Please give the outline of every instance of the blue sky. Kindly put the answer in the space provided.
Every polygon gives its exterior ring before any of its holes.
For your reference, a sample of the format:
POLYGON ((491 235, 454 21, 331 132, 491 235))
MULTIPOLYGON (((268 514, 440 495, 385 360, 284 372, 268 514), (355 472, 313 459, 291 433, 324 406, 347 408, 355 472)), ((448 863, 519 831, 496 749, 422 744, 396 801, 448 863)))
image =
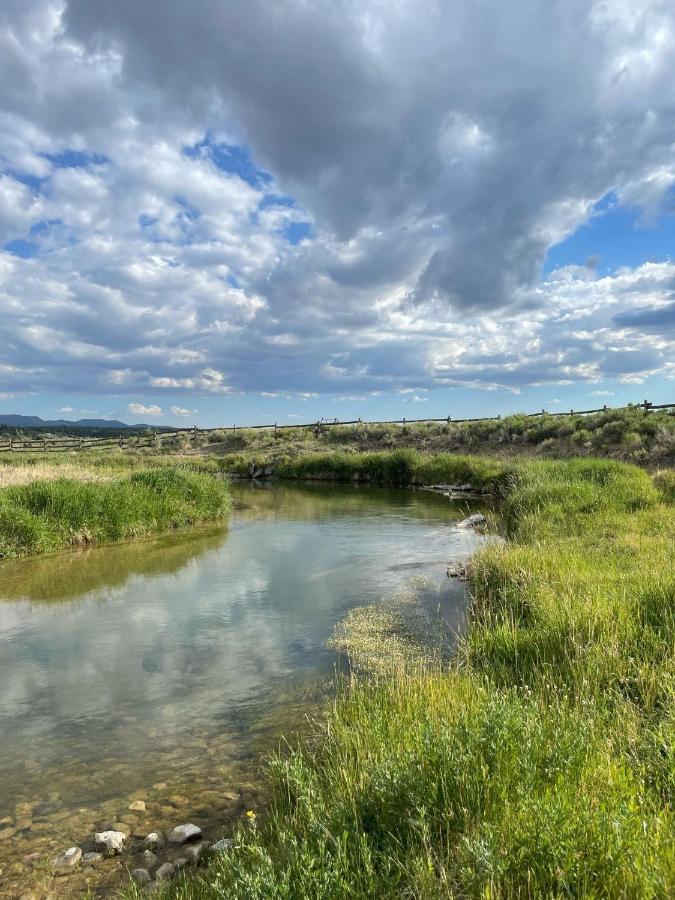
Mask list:
POLYGON ((470 8, 456 0, 423 9, 407 0, 385 15, 376 0, 345 4, 339 18, 328 0, 308 6, 283 0, 272 15, 262 0, 228 4, 197 0, 189 11, 179 0, 148 0, 144 19, 132 3, 100 4, 76 0, 26 0, 0 9, 0 411, 75 418, 100 417, 210 425, 345 418, 462 416, 675 399, 675 123, 670 102, 674 72, 675 11, 658 0, 629 7, 622 1, 505 6, 494 0, 470 8))

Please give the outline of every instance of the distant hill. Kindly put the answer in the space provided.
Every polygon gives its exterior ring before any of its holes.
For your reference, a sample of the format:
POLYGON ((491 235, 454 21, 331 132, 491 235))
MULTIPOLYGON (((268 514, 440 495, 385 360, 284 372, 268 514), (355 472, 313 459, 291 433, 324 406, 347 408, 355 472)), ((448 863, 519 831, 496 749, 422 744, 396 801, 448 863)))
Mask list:
POLYGON ((0 425, 16 428, 64 428, 73 427, 77 428, 128 429, 138 430, 151 427, 145 424, 136 424, 132 425, 116 420, 94 419, 81 419, 76 421, 64 420, 45 420, 37 416, 27 416, 15 414, 0 414, 0 425))

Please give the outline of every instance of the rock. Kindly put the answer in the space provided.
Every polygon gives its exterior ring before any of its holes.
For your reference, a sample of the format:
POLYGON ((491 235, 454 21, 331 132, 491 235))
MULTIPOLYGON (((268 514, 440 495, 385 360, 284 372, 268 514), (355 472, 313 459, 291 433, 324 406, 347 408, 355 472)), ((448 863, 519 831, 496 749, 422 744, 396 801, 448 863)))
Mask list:
POLYGON ((196 840, 202 836, 202 830, 194 824, 189 823, 177 826, 172 830, 168 837, 168 842, 176 844, 182 844, 192 840, 196 840))
POLYGON ((166 863, 159 867, 155 875, 157 881, 161 881, 170 879, 174 875, 175 871, 175 866, 171 863, 166 863))
POLYGON ((448 566, 447 571, 447 576, 451 578, 466 579, 467 574, 466 569, 463 565, 459 564, 448 566))
POLYGON ((211 845, 210 850, 219 853, 226 852, 230 849, 232 845, 232 839, 223 838, 216 842, 211 845))
POLYGON ((486 524, 486 519, 484 515, 480 513, 475 513, 458 523, 456 527, 461 527, 466 528, 470 527, 474 528, 486 524))
POLYGON ((15 818, 31 818, 33 810, 33 804, 26 802, 20 802, 15 805, 15 818))
POLYGON ((146 865, 150 867, 155 866, 158 861, 158 856, 149 849, 145 849, 143 853, 143 859, 146 865))
POLYGON ((146 806, 145 801, 138 799, 140 800, 135 800, 127 807, 131 811, 146 811, 146 806))
POLYGON ((82 860, 82 865, 93 865, 103 860, 103 854, 96 852, 88 852, 83 855, 82 860))
POLYGON ((8 827, 0 829, 0 842, 7 840, 13 837, 16 833, 16 829, 13 827, 8 827))
POLYGON ((33 824, 31 817, 17 817, 15 823, 15 828, 17 832, 27 831, 31 829, 33 824))
POLYGON ((251 462, 248 467, 248 471, 249 477, 253 477, 254 472, 255 472, 257 467, 255 463, 251 462))
POLYGON ((240 793, 232 791, 225 791, 222 795, 224 799, 232 801, 239 801, 241 797, 240 793))
POLYGON ((131 877, 134 882, 138 884, 143 885, 149 884, 152 880, 150 874, 147 869, 142 868, 138 868, 131 871, 131 877))
POLYGON ((161 832, 152 832, 147 835, 144 840, 144 846, 151 849, 161 848, 166 842, 161 832))
POLYGON ((132 827, 128 823, 121 821, 116 821, 112 823, 110 830, 118 831, 124 833, 128 838, 132 831, 132 827))
POLYGON ((107 850, 112 853, 120 853, 123 849, 127 836, 123 831, 109 830, 101 832, 95 833, 94 838, 95 845, 107 850))
POLYGON ((26 864, 31 865, 35 863, 40 859, 42 854, 37 851, 29 853, 22 857, 22 861, 26 864))
POLYGON ((197 865, 207 845, 203 843, 187 846, 184 851, 188 862, 194 865, 197 865))
POLYGON ((70 872, 75 869, 82 859, 83 853, 80 847, 72 847, 59 854, 52 862, 52 868, 56 873, 63 874, 70 872))
POLYGON ((6 817, 0 818, 0 826, 5 826, 10 825, 10 827, 13 823, 13 818, 9 816, 4 816, 6 817))
POLYGON ((188 864, 188 859, 182 857, 174 860, 174 866, 176 871, 177 871, 183 868, 188 864))

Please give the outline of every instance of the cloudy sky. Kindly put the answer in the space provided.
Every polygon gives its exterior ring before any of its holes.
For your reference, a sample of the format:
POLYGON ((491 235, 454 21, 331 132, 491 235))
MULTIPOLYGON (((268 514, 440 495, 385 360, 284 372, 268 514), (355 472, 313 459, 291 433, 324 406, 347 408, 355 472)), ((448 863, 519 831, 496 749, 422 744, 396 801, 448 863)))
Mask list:
POLYGON ((622 403, 630 400, 675 401, 675 8, 671 0, 428 0, 275 0, 2 0, 0 7, 0 410, 71 418, 99 415, 138 421, 220 424, 344 417, 459 415, 622 403))

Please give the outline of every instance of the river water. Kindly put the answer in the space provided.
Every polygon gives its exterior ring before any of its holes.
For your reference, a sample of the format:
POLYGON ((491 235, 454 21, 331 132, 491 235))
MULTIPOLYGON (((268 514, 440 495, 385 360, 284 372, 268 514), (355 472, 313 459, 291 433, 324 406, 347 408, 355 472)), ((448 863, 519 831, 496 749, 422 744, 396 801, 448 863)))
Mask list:
POLYGON ((194 529, 148 540, 0 564, 0 897, 77 895, 87 889, 108 897, 127 867, 142 864, 140 840, 144 834, 191 820, 212 840, 228 833, 246 811, 265 804, 265 789, 259 773, 260 757, 283 735, 298 731, 329 688, 337 656, 324 646, 334 624, 351 608, 372 602, 423 575, 436 592, 450 627, 459 627, 464 613, 463 587, 445 577, 448 562, 468 556, 481 537, 452 525, 477 507, 425 492, 337 486, 272 484, 261 486, 233 485, 236 509, 227 528, 194 529), (104 861, 65 880, 49 877, 48 856, 74 844, 90 850, 93 830, 124 821, 131 833, 129 858, 104 861), (128 811, 134 798, 145 801, 146 811, 128 811))

